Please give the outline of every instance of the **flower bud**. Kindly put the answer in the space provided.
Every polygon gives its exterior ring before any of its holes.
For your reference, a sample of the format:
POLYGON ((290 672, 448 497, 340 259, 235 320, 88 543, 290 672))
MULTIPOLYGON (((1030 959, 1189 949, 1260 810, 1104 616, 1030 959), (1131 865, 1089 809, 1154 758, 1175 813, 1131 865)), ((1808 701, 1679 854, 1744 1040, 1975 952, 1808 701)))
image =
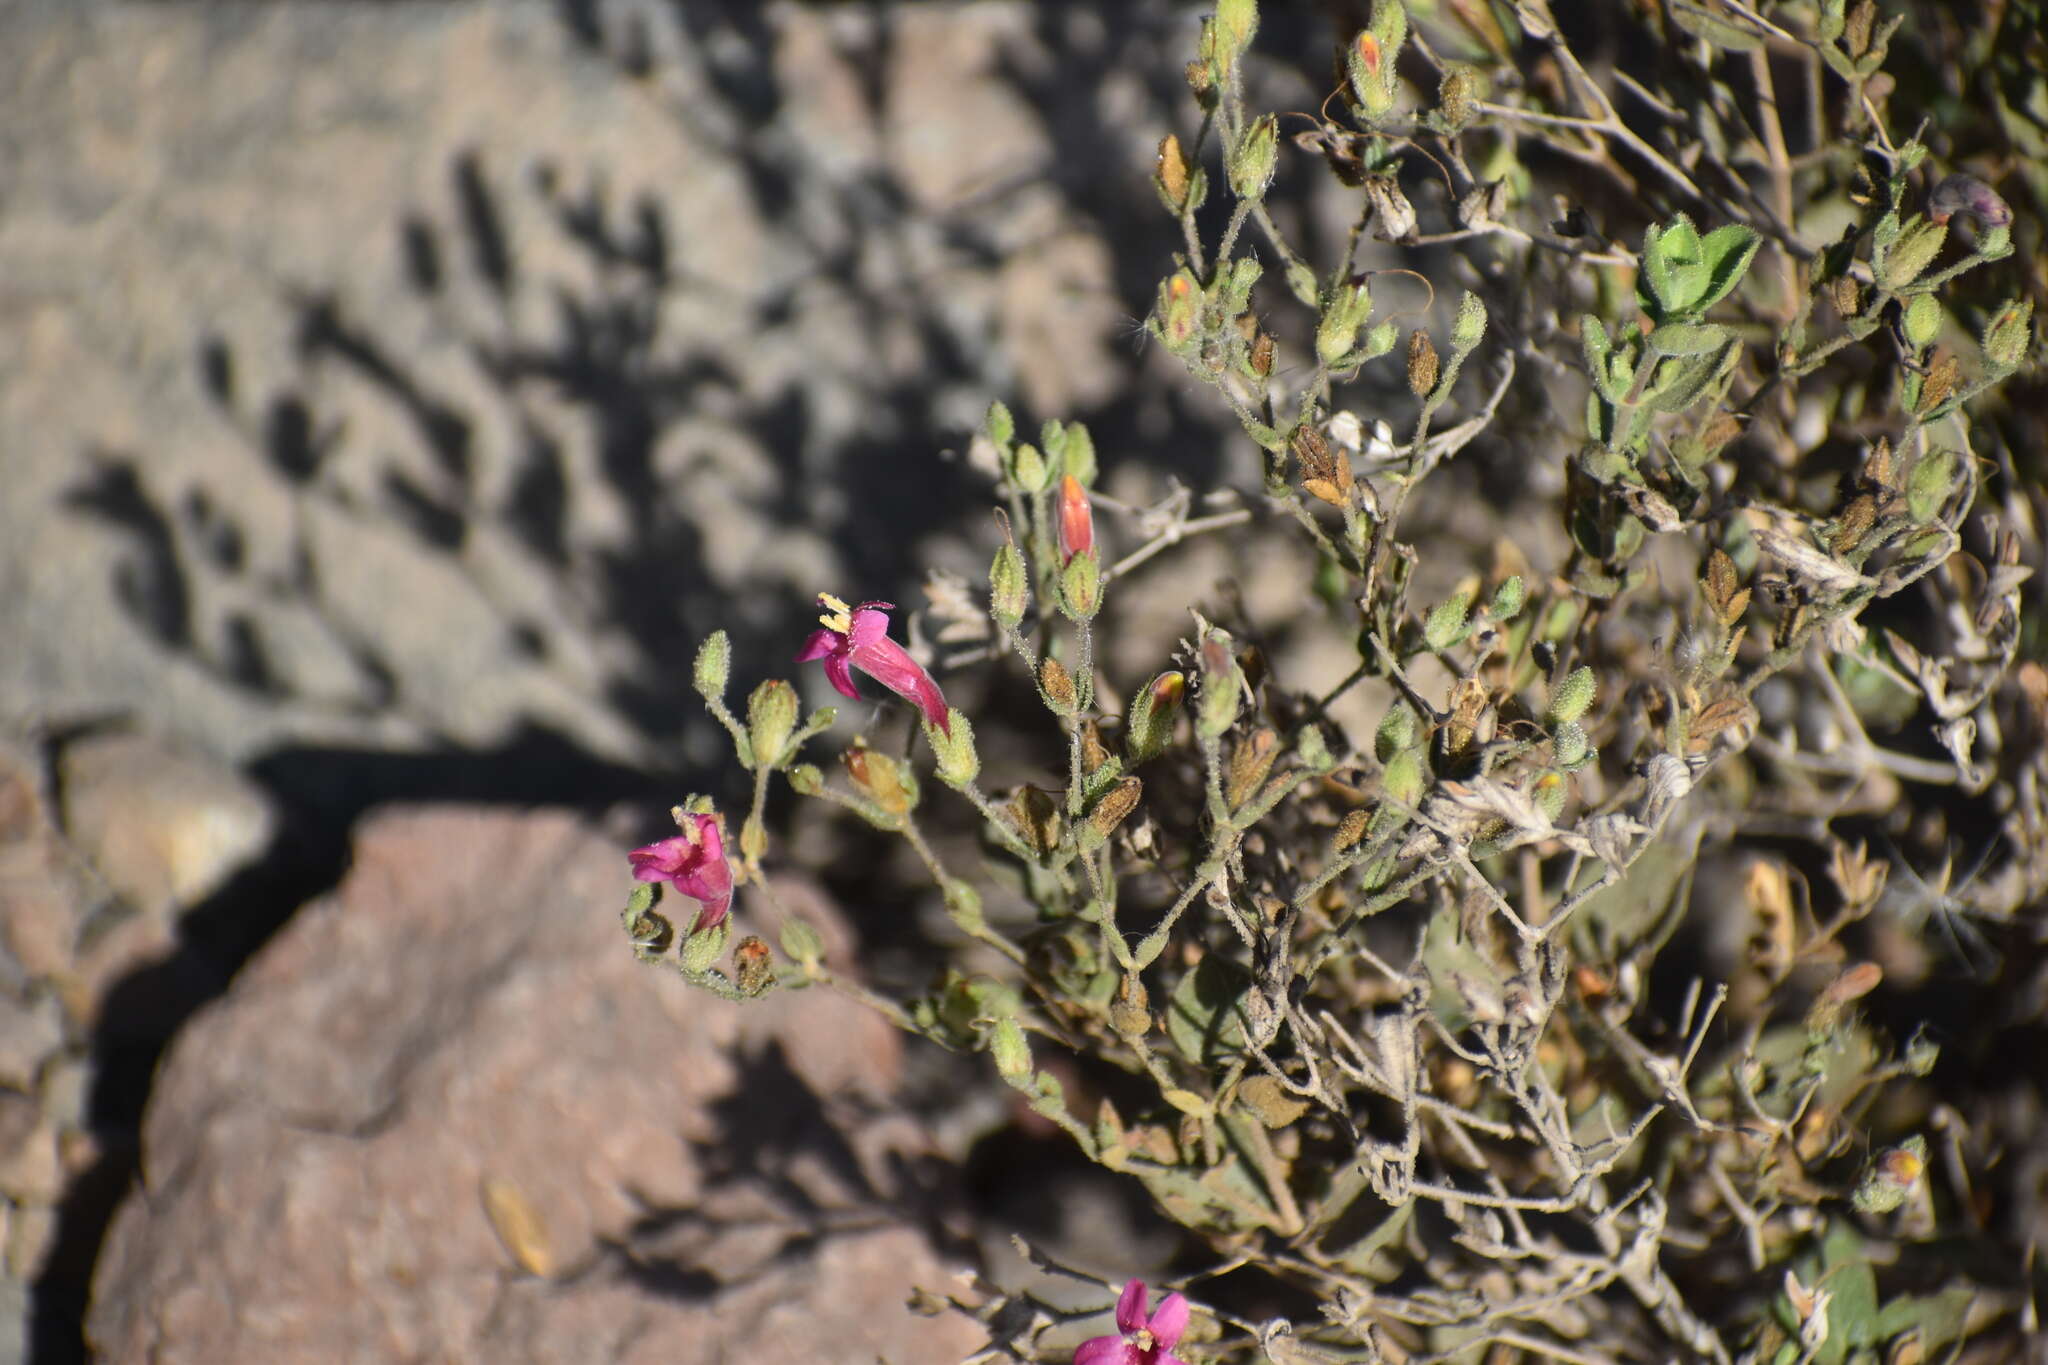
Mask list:
POLYGON ((1547 720, 1552 727, 1558 727, 1577 719, 1585 713, 1595 699, 1597 688, 1596 678, 1591 666, 1581 666, 1558 683, 1553 693, 1547 712, 1547 720))
POLYGON ((1187 206, 1192 186, 1190 168, 1178 138, 1170 132, 1160 140, 1154 182, 1163 202, 1170 212, 1178 216, 1187 206))
POLYGON ((949 728, 944 729, 926 722, 924 730, 936 758, 936 772, 941 781, 957 789, 971 784, 979 774, 980 767, 971 724, 956 707, 949 710, 949 728))
POLYGON ((1346 53, 1347 76, 1354 100, 1367 119, 1375 121, 1392 112, 1396 90, 1396 65, 1407 34, 1406 12, 1399 0, 1375 0, 1368 30, 1356 36, 1346 53))
POLYGON ((823 787, 822 771, 814 764, 795 764, 787 770, 786 776, 792 789, 800 795, 817 796, 823 787))
POLYGON ((1171 740, 1175 721, 1184 702, 1185 680, 1183 673, 1170 670, 1159 674, 1138 691, 1126 715, 1125 728, 1127 760, 1134 766, 1157 756, 1171 740))
POLYGON ((708 701, 715 701, 721 698, 728 681, 730 669, 730 649, 728 637, 723 630, 717 630, 704 641, 696 655, 693 679, 695 689, 708 701))
POLYGON ((796 690, 784 680, 768 680, 759 685, 750 696, 748 706, 749 738, 755 761, 772 769, 783 761, 790 737, 796 727, 800 706, 796 690))
POLYGON ((1273 177, 1277 161, 1277 116, 1266 114, 1251 122, 1231 149, 1226 159, 1229 182, 1232 193, 1242 200, 1255 202, 1263 199, 1273 177))
POLYGON ((1363 349, 1355 358, 1361 360, 1377 358, 1392 350, 1398 338, 1399 328, 1393 321, 1386 321, 1366 330, 1363 349))
POLYGON ((1007 540, 996 552, 990 571, 992 616, 1003 629, 1013 631, 1018 627, 1029 604, 1028 574, 1023 556, 1013 541, 1007 540))
POLYGON ((1009 473, 1012 482, 1024 493, 1036 493, 1044 489, 1048 481, 1050 470, 1045 458, 1036 447, 1027 442, 1017 445, 1012 452, 1009 473))
POLYGON ((1925 1173, 1927 1148, 1925 1139, 1916 1134, 1897 1146, 1884 1150, 1874 1158, 1852 1196, 1852 1204, 1860 1212, 1871 1214, 1888 1213, 1898 1208, 1925 1173))
POLYGON ((689 934, 684 940, 680 955, 682 969, 688 974, 697 975, 709 970, 723 953, 729 938, 728 921, 722 920, 689 934))
POLYGON ((1200 317, 1204 296, 1192 274, 1183 268, 1161 283, 1152 323, 1162 342, 1170 353, 1184 356, 1199 343, 1200 317))
POLYGON ((1567 794, 1567 783, 1564 777, 1556 773, 1544 773, 1532 784, 1531 797, 1538 808, 1553 824, 1562 818, 1567 794))
POLYGON ((1243 673, 1234 655, 1230 638, 1226 633, 1212 629, 1204 638, 1201 645, 1202 666, 1201 689, 1196 720, 1197 733, 1207 739, 1215 739, 1225 733, 1235 721, 1245 684, 1243 673))
POLYGON ((1497 587, 1488 611, 1495 620, 1506 622, 1519 614, 1525 602, 1525 585, 1521 575, 1511 575, 1497 587))
POLYGON ((1074 556, 1091 552, 1094 544, 1091 506, 1081 482, 1070 474, 1061 477, 1057 500, 1057 537, 1063 564, 1071 562, 1074 556))
POLYGON ((984 433, 999 450, 1006 450, 1014 437, 1015 425, 1013 416, 1005 404, 998 400, 991 403, 984 421, 984 433))

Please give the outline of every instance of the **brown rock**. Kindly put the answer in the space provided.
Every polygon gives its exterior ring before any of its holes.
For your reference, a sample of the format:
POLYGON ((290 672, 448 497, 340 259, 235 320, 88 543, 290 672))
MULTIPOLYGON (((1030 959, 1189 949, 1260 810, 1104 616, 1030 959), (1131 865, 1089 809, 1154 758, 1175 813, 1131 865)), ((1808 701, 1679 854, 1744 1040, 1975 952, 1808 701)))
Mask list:
MULTIPOLYGON (((948 1271, 916 1232, 891 1222, 890 1160, 845 1161, 835 1116, 872 1107, 894 1082, 901 1045, 883 1022, 843 998, 818 991, 779 993, 744 1008, 716 1000, 631 957, 616 915, 630 885, 621 851, 563 815, 439 811, 391 813, 368 822, 344 886, 306 910, 244 971, 230 995, 179 1038, 162 1069, 144 1132, 144 1187, 118 1215, 99 1266, 88 1334, 106 1358, 174 1362, 256 1359, 623 1361, 957 1358, 979 1340, 965 1319, 920 1319, 896 1308, 915 1284, 943 1288, 948 1271)), ((746 888, 735 909, 742 929, 773 929, 764 893, 746 888)), ((828 913, 815 897, 787 887, 781 898, 817 923, 828 913)))

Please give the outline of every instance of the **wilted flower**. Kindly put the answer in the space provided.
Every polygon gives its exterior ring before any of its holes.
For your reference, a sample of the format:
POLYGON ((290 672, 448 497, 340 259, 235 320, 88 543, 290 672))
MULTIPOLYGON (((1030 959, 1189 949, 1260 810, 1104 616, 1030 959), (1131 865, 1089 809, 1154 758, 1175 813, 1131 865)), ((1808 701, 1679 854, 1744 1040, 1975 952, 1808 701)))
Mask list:
POLYGON ((839 693, 857 700, 861 696, 850 674, 855 667, 919 708, 928 721, 949 735, 948 707, 937 683, 901 646, 887 636, 889 603, 872 601, 853 607, 827 593, 817 599, 827 612, 820 618, 823 628, 814 632, 796 658, 800 662, 822 659, 828 679, 839 693))
POLYGON ((678 892, 698 900, 702 905, 692 933, 719 925, 727 915, 733 892, 732 872, 724 856, 722 837, 717 820, 713 815, 678 813, 680 834, 629 852, 636 880, 648 882, 670 881, 678 892))
POLYGON ((1122 1335, 1098 1337, 1085 1342, 1076 1351, 1072 1365, 1183 1365, 1171 1352, 1187 1328, 1190 1312, 1187 1300, 1179 1293, 1168 1294, 1153 1315, 1146 1316, 1148 1290, 1142 1280, 1133 1279, 1127 1283, 1119 1298, 1114 1317, 1122 1335))

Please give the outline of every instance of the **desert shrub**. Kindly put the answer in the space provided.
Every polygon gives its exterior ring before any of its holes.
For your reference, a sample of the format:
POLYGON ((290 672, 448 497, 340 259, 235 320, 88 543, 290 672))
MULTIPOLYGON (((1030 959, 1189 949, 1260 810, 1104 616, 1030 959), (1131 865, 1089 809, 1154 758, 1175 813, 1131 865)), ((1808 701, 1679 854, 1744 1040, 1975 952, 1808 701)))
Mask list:
MULTIPOLYGON (((754 781, 747 801, 678 806, 679 835, 633 855, 644 879, 624 914, 636 951, 735 1001, 776 989, 839 986, 940 1047, 978 1053, 1084 1156, 1139 1183, 1197 1247, 1173 1309, 1119 1311, 1130 1348, 1097 1341, 1082 1358, 1225 1360, 1921 1360, 2012 1350, 2027 1274, 1984 1196, 2001 1178, 1995 1142, 1940 1080, 1941 1040, 1914 1016, 1930 981, 2018 982, 2031 960, 2044 875, 2043 671, 2022 596, 2039 553, 2041 456, 1997 398, 2037 364, 2031 302, 2016 290, 2015 214, 1969 156, 1984 135, 1925 122, 1901 92, 2002 100, 2018 78, 1985 48, 1943 73, 1922 41, 1895 77, 1900 16, 1860 4, 1672 0, 1666 7, 1374 3, 1316 113, 1264 111, 1255 0, 1223 0, 1188 65, 1189 125, 1160 139, 1154 188, 1185 239, 1151 301, 1149 335, 1242 426, 1243 477, 1209 497, 1170 487, 1147 505, 1108 496, 1086 427, 1052 418, 1028 434, 998 401, 974 443, 1001 514, 984 607, 942 582, 922 617, 941 645, 918 658, 890 637, 888 609, 822 598, 822 627, 803 648, 845 692, 860 672, 907 700, 908 727, 854 739, 828 772, 809 758, 836 725, 776 678, 730 708, 724 637, 705 642, 694 682, 754 781), (774 905, 767 798, 776 782, 909 843, 958 932, 956 965, 909 999, 883 999, 824 958, 818 933, 774 905), (1302 615, 1351 651, 1349 672, 1289 677, 1238 594, 1188 590, 1151 667, 1111 674, 1104 645, 1160 631, 1127 584, 1208 540, 1255 558, 1284 530, 1308 546, 1302 615), (1507 479, 1493 545, 1462 543, 1428 501, 1481 495, 1472 462, 1507 479), (929 670, 949 681, 1011 669, 1039 710, 962 713, 929 670), (1083 1098, 1042 1061, 1059 1051, 1123 1079, 1083 1098), (1347 213, 1337 250, 1314 246, 1314 204, 1347 213), (729 935, 757 914, 778 927, 781 953, 729 935), (1001 784, 984 777, 978 731, 1004 737, 1001 784), (681 920, 656 908, 663 880, 697 900, 681 920), (1980 854, 1974 876, 1915 872, 1980 854)), ((1066 1359, 1083 1329, 1030 1294, 991 1291, 953 1304, 991 1323, 991 1358, 1066 1359)))

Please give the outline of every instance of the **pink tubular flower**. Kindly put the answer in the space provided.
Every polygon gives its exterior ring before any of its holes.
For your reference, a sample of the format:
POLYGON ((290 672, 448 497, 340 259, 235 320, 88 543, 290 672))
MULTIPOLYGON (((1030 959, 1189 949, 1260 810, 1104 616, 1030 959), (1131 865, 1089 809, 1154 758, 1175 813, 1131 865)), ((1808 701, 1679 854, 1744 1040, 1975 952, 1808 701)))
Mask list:
POLYGON ((629 852, 636 880, 649 882, 670 881, 678 892, 698 900, 702 905, 692 933, 718 925, 727 915, 733 893, 733 875, 724 855, 720 830, 714 815, 677 813, 681 834, 629 852))
POLYGON ((1190 1312, 1188 1302, 1178 1292, 1167 1295, 1154 1315, 1146 1315, 1147 1289, 1142 1280, 1133 1279, 1127 1283, 1119 1298, 1114 1317, 1122 1335, 1098 1337, 1085 1342, 1076 1351, 1072 1365, 1183 1365, 1171 1352, 1187 1328, 1190 1312))
POLYGON ((1057 532, 1063 566, 1077 555, 1090 552, 1093 548, 1092 512, 1085 489, 1071 474, 1062 477, 1057 499, 1057 532))
POLYGON ((887 632, 891 603, 869 601, 853 607, 827 593, 817 598, 827 613, 820 618, 823 628, 812 633, 796 660, 802 662, 822 659, 828 679, 837 691, 850 698, 861 699, 850 672, 855 667, 919 708, 928 721, 950 736, 948 707, 937 683, 887 632))

